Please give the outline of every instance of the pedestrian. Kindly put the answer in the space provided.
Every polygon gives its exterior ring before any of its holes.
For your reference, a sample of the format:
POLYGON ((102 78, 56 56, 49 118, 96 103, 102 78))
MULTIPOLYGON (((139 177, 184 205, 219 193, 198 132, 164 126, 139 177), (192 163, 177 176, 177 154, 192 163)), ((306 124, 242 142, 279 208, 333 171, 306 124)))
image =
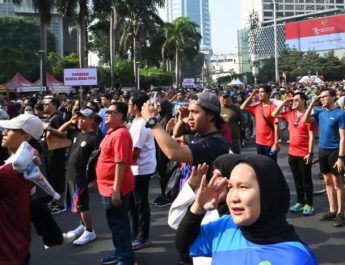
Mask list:
POLYGON ((110 93, 104 93, 101 98, 101 108, 98 114, 102 119, 100 126, 101 131, 102 135, 101 134, 101 139, 106 135, 108 128, 105 121, 106 120, 105 118, 107 109, 110 105, 113 97, 110 93))
POLYGON ((59 132, 58 129, 64 122, 63 118, 61 114, 58 110, 60 103, 58 99, 50 96, 44 97, 43 107, 44 105, 44 112, 47 116, 47 119, 44 124, 44 134, 42 144, 42 153, 43 163, 45 166, 45 170, 48 180, 52 186, 61 196, 59 201, 52 200, 48 205, 50 208, 53 214, 57 214, 66 211, 65 204, 65 190, 66 186, 65 169, 65 159, 66 147, 58 148, 52 150, 48 145, 49 139, 47 138, 51 137, 52 141, 59 142, 66 137, 65 133, 59 132))
POLYGON ((294 179, 297 196, 297 201, 294 205, 290 207, 290 211, 295 213, 300 212, 307 216, 312 215, 314 211, 313 202, 313 185, 311 169, 313 159, 314 137, 315 126, 314 123, 304 123, 300 120, 306 110, 307 96, 302 92, 298 92, 294 94, 293 98, 288 98, 282 103, 272 112, 272 116, 278 118, 282 119, 288 122, 289 140, 290 138, 289 149, 289 157, 288 159, 290 168, 294 179), (285 107, 286 111, 279 113, 285 107))
POLYGON ((131 137, 129 131, 125 125, 127 117, 128 108, 127 104, 120 102, 115 102, 109 106, 105 114, 105 122, 109 129, 106 134, 100 145, 100 154, 96 166, 96 170, 98 189, 101 196, 105 209, 107 222, 112 234, 113 243, 115 250, 110 254, 101 258, 101 264, 133 265, 135 257, 132 249, 131 240, 131 231, 128 213, 129 209, 129 197, 134 188, 134 177, 130 167, 132 163, 132 152, 133 146, 131 137))
POLYGON ((277 121, 271 114, 276 107, 270 100, 271 87, 267 85, 264 86, 260 86, 259 89, 254 89, 252 93, 242 104, 240 108, 243 110, 248 110, 255 117, 256 137, 257 154, 268 156, 277 162, 277 154, 280 150, 279 139, 279 125, 277 121), (252 105, 249 104, 254 100, 257 95, 259 98, 259 102, 252 105))
POLYGON ((58 130, 63 131, 72 125, 73 127, 77 123, 78 127, 81 131, 74 136, 73 138, 71 147, 69 151, 69 157, 67 162, 66 171, 67 187, 71 198, 72 212, 79 213, 80 219, 80 224, 76 229, 67 232, 74 235, 77 239, 73 241, 73 245, 84 245, 96 239, 96 234, 93 228, 89 204, 88 181, 86 177, 86 172, 87 164, 92 152, 98 148, 99 144, 99 140, 94 128, 94 122, 96 115, 94 111, 88 108, 85 108, 78 112, 66 123, 58 130))
POLYGON ((336 227, 340 227, 345 225, 344 209, 344 183, 343 179, 344 171, 345 147, 345 114, 335 103, 336 95, 334 90, 326 89, 321 92, 321 94, 312 100, 302 118, 302 122, 311 122, 315 120, 319 127, 319 161, 320 171, 324 178, 329 206, 329 212, 325 213, 321 218, 322 221, 333 221, 333 225, 336 227), (312 115, 311 116, 312 107, 320 101, 323 107, 312 115))
POLYGON ((295 232, 293 227, 287 223, 286 216, 290 201, 290 194, 288 185, 278 165, 271 159, 261 155, 238 155, 234 154, 230 163, 232 168, 229 180, 217 181, 218 177, 214 175, 208 183, 204 175, 194 202, 181 222, 176 235, 176 246, 180 252, 189 252, 192 257, 201 256, 212 257, 212 264, 222 265, 234 260, 237 265, 248 264, 285 264, 298 265, 302 264, 309 265, 319 264, 309 247, 303 243, 295 232), (202 219, 206 211, 216 207, 220 197, 223 191, 227 191, 226 200, 230 213, 215 221, 201 226, 202 219), (267 169, 270 169, 270 174, 267 174, 267 169))
POLYGON ((143 104, 149 99, 145 92, 139 91, 135 91, 129 100, 128 111, 133 117, 132 123, 130 129, 130 133, 133 141, 132 158, 132 164, 131 168, 134 176, 134 189, 130 196, 130 217, 132 229, 132 234, 133 238, 132 245, 133 250, 138 250, 151 245, 149 238, 151 213, 150 215, 150 205, 148 200, 150 180, 156 169, 156 150, 153 136, 150 129, 144 126, 146 123, 142 116, 141 112, 143 104))

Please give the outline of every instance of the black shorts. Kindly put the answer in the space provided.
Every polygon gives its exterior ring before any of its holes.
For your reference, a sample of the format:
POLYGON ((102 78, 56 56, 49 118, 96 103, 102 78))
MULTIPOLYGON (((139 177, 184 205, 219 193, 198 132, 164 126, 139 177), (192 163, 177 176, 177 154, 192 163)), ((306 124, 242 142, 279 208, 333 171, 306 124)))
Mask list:
POLYGON ((340 175, 340 174, 335 166, 335 169, 334 166, 338 158, 339 149, 325 149, 319 148, 319 161, 320 173, 323 174, 331 173, 334 175, 340 175))
POLYGON ((67 187, 70 194, 71 200, 71 211, 74 212, 85 212, 89 210, 89 199, 88 186, 86 182, 84 181, 72 180, 68 179, 67 182, 67 187))

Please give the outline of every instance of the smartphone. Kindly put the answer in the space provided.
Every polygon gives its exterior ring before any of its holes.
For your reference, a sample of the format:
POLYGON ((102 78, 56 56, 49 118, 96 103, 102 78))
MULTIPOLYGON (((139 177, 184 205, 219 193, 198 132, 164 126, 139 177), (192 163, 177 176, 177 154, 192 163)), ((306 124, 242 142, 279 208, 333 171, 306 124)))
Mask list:
POLYGON ((155 103, 157 96, 158 92, 157 94, 157 91, 153 91, 155 92, 152 92, 150 99, 150 103, 153 104, 155 103))

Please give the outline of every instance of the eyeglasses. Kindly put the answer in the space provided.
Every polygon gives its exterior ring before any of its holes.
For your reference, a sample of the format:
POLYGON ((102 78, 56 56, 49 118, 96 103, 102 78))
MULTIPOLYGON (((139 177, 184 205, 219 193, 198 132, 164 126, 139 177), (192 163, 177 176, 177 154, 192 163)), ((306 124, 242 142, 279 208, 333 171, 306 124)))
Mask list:
POLYGON ((110 115, 114 113, 119 113, 117 111, 109 110, 108 109, 105 113, 106 115, 110 115))
POLYGON ((330 95, 323 95, 325 96, 320 96, 320 99, 327 98, 325 97, 330 97, 330 95))
POLYGON ((298 99, 293 99, 293 102, 298 102, 300 100, 298 99))

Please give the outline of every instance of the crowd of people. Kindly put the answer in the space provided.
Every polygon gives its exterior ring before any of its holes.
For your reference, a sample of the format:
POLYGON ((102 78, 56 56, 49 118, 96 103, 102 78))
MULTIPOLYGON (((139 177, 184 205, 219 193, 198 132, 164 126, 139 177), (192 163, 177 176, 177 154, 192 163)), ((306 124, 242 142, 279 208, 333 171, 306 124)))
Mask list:
POLYGON ((101 258, 101 264, 135 265, 135 251, 150 246, 151 219, 149 197, 151 176, 159 174, 161 193, 152 203, 158 208, 171 205, 167 222, 176 231, 176 241, 180 264, 209 264, 211 258, 214 264, 224 264, 232 258, 239 264, 252 264, 266 261, 273 264, 284 255, 289 264, 318 264, 315 256, 286 221, 287 210, 309 216, 314 214, 311 168, 316 135, 319 139, 319 156, 320 172, 324 178, 329 206, 329 211, 322 216, 322 221, 332 221, 335 227, 344 226, 344 183, 345 135, 344 92, 338 84, 329 84, 322 88, 318 86, 303 87, 294 84, 284 89, 265 84, 254 88, 208 89, 201 91, 179 89, 106 93, 97 93, 75 97, 63 95, 21 96, 12 100, 0 99, 0 125, 2 132, 0 180, 0 238, 9 238, 9 231, 13 231, 19 236, 0 242, 0 265, 29 265, 30 225, 32 221, 46 248, 71 242, 75 245, 85 245, 96 239, 96 232, 93 227, 88 190, 95 182, 104 208, 107 223, 112 236, 114 251, 101 258), (16 171, 13 158, 23 142, 29 143, 37 152, 34 161, 53 188, 60 195, 58 199, 47 195, 24 176, 30 173, 16 171), (290 204, 290 191, 277 162, 285 128, 288 128, 289 162, 297 194, 295 203, 290 204), (74 229, 63 234, 52 216, 67 210, 77 213, 80 221, 74 229), (249 136, 255 137, 257 155, 242 155, 242 150, 249 136), (173 196, 167 191, 172 171, 171 163, 175 172, 179 174, 174 187, 178 189, 178 195, 173 196), (272 175, 265 174, 268 167, 272 175), (272 200, 272 190, 277 197, 272 200))

